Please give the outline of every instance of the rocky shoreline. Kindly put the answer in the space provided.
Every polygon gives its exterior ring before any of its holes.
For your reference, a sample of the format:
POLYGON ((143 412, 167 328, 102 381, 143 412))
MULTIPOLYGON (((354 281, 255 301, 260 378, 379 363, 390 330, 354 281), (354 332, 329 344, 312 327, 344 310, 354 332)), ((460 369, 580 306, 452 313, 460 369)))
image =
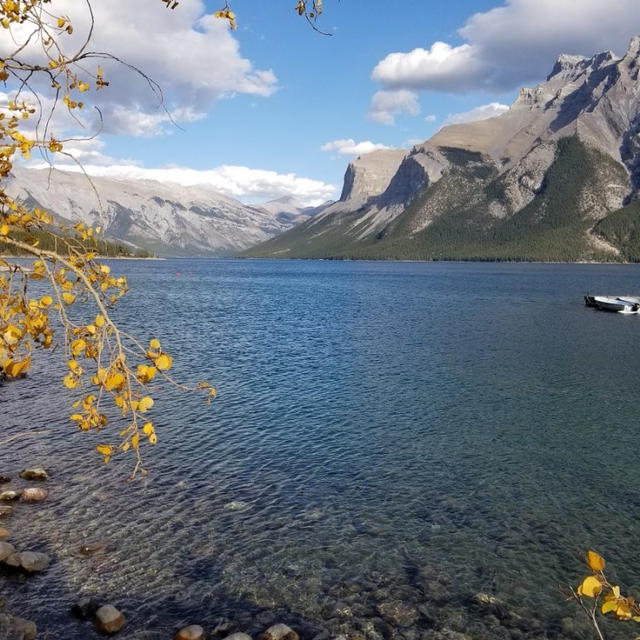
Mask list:
MULTIPOLYGON (((381 580, 376 580, 377 587, 372 591, 364 581, 344 581, 325 592, 325 605, 318 620, 309 620, 257 598, 254 605, 245 609, 225 610, 227 617, 204 612, 200 619, 184 619, 179 613, 167 624, 172 614, 164 611, 164 634, 155 628, 158 619, 141 622, 132 603, 116 594, 88 594, 78 598, 68 614, 70 624, 77 625, 77 632, 65 633, 65 640, 93 637, 95 631, 106 636, 118 636, 128 640, 170 638, 177 640, 343 640, 564 640, 584 638, 589 632, 588 626, 575 615, 554 620, 534 619, 520 615, 511 607, 491 594, 456 592, 451 577, 432 567, 420 567, 412 578, 412 593, 402 589, 380 589, 381 580)), ((0 575, 13 576, 25 581, 46 579, 35 574, 46 571, 57 558, 22 546, 18 532, 11 532, 11 516, 20 509, 37 509, 37 503, 47 500, 49 473, 43 468, 22 469, 16 480, 0 474, 0 575)), ((0 598, 0 640, 32 640, 55 637, 42 628, 39 637, 36 623, 8 611, 0 598)), ((103 541, 88 540, 73 552, 81 556, 94 557, 108 548, 103 541)), ((227 504, 227 510, 240 510, 243 503, 235 502, 227 504)))

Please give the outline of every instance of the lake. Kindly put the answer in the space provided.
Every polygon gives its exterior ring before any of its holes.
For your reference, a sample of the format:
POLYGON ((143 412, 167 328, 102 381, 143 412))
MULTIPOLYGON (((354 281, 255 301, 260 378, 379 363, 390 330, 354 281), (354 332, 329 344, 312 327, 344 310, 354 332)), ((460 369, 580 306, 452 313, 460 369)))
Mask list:
MULTIPOLYGON (((105 468, 91 448, 107 435, 77 433, 68 418, 73 395, 62 386, 54 354, 38 360, 28 379, 0 387, 0 440, 27 431, 47 432, 37 436, 24 435, 0 447, 0 472, 14 475, 25 466, 44 465, 51 473, 49 501, 38 505, 20 505, 6 523, 20 546, 48 552, 55 558, 48 572, 25 579, 10 573, 0 574, 0 592, 14 612, 37 622, 44 638, 97 638, 91 626, 70 618, 68 610, 81 594, 95 595, 122 608, 128 619, 125 638, 169 638, 179 623, 199 623, 211 630, 222 616, 255 636, 274 620, 291 623, 307 640, 325 631, 354 638, 475 638, 584 638, 589 632, 575 603, 566 602, 562 589, 585 576, 584 551, 594 547, 608 560, 612 577, 626 586, 640 587, 636 545, 640 515, 637 432, 639 422, 640 317, 598 312, 583 306, 584 293, 640 294, 640 266, 479 263, 403 263, 307 261, 168 260, 111 262, 115 274, 127 273, 132 288, 118 309, 120 322, 143 340, 156 336, 174 357, 174 376, 183 381, 211 380, 220 394, 208 408, 201 398, 166 390, 157 395, 153 415, 160 443, 144 455, 149 474, 127 483, 134 461, 122 455, 105 468), (472 598, 478 591, 493 595, 505 605, 481 607, 472 598), (104 546, 87 557, 77 549, 93 542, 104 546)), ((635 631, 615 623, 609 633, 635 631)))

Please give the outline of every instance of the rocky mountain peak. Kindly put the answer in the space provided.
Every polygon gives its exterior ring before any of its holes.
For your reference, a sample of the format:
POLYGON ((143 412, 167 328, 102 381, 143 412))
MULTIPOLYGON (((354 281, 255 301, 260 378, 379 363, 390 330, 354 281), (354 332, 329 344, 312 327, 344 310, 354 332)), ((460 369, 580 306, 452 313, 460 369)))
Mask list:
POLYGON ((552 78, 561 74, 565 75, 569 72, 574 71, 578 65, 587 61, 587 57, 580 55, 563 54, 559 55, 550 74, 547 78, 547 81, 551 80, 552 78))
POLYGON ((634 60, 638 60, 640 57, 640 36, 634 36, 631 40, 627 51, 623 59, 627 62, 630 62, 634 60))

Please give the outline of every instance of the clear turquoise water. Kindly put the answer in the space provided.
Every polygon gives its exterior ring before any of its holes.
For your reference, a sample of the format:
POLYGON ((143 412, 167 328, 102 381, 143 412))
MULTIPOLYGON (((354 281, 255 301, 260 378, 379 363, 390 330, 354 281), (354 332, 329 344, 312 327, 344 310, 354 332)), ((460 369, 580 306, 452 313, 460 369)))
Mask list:
POLYGON ((476 638, 586 637, 587 632, 573 603, 566 603, 558 587, 579 580, 584 549, 594 546, 609 560, 613 575, 625 584, 640 586, 636 546, 640 511, 637 434, 639 421, 640 317, 596 312, 583 306, 584 293, 640 293, 639 266, 591 265, 225 261, 113 262, 113 269, 129 274, 132 291, 119 309, 121 321, 140 337, 159 336, 176 358, 176 375, 185 380, 210 379, 221 395, 208 409, 198 398, 172 393, 158 400, 154 411, 160 443, 146 458, 150 476, 126 484, 130 459, 103 468, 91 452, 96 436, 75 433, 67 418, 71 399, 53 371, 55 355, 40 361, 28 380, 0 387, 0 439, 27 430, 50 430, 50 434, 0 445, 0 473, 15 473, 25 465, 43 464, 51 470, 50 501, 41 505, 19 505, 7 523, 22 546, 50 552, 56 559, 47 573, 24 580, 12 574, 0 574, 0 591, 15 611, 38 621, 47 638, 93 638, 92 628, 70 618, 67 611, 80 594, 94 594, 121 606, 129 618, 126 637, 166 638, 180 622, 198 622, 211 629, 224 614, 255 635, 272 619, 288 621, 310 638, 323 630, 372 638, 423 638, 435 630, 465 632, 476 638), (496 595, 527 622, 505 624, 469 602, 478 590, 496 595), (411 624, 401 628, 377 609, 390 601, 400 601, 417 611, 411 624), (89 558, 78 553, 79 545, 99 541, 107 546, 89 558), (246 503, 241 510, 229 509, 232 501, 246 503))

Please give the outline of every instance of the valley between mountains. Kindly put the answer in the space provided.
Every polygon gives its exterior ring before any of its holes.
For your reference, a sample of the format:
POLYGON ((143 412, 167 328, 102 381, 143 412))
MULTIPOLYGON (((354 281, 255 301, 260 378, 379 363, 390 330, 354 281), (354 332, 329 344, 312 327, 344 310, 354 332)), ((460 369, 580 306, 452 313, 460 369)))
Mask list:
POLYGON ((409 149, 376 151, 358 157, 347 166, 341 198, 313 209, 286 197, 261 205, 247 205, 203 185, 187 187, 147 180, 94 178, 90 181, 80 173, 16 168, 7 192, 31 205, 48 209, 60 220, 102 226, 108 238, 164 256, 234 256, 274 258, 528 260, 583 261, 637 261, 640 254, 640 37, 635 37, 623 58, 606 51, 590 58, 561 54, 546 81, 534 88, 523 88, 509 110, 498 117, 444 127, 428 140, 409 149))

